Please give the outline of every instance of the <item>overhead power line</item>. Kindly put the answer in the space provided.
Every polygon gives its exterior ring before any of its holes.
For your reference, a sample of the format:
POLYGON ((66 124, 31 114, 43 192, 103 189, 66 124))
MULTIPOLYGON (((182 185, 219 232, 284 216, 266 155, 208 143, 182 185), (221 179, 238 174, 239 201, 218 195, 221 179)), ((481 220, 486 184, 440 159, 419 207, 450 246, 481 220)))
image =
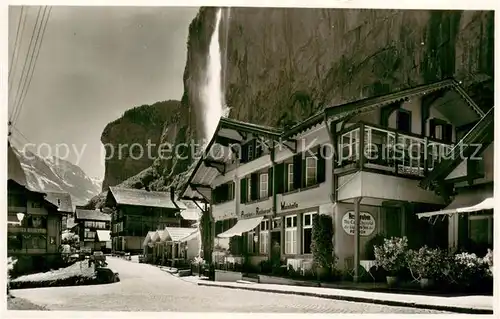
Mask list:
POLYGON ((40 25, 39 34, 40 36, 40 30, 42 30, 38 47, 34 60, 33 66, 30 73, 26 88, 24 91, 24 94, 22 94, 18 104, 18 112, 14 118, 12 123, 16 123, 17 120, 21 113, 21 110, 24 104, 24 102, 29 90, 38 59, 46 30, 51 13, 52 7, 49 7, 47 13, 47 7, 46 5, 44 13, 46 12, 45 23, 42 16, 42 24, 40 25))
POLYGON ((46 28, 52 7, 50 7, 47 13, 47 6, 45 6, 42 16, 40 24, 37 23, 40 21, 40 15, 42 8, 40 7, 38 11, 37 17, 30 42, 30 43, 21 74, 21 78, 19 84, 13 103, 14 107, 13 106, 14 111, 10 119, 13 125, 16 122, 20 114, 27 94, 29 89, 36 65, 46 28), (36 41, 33 43, 33 38, 36 41), (26 70, 27 65, 27 72, 23 72, 26 70))
MULTIPOLYGON (((39 7, 37 16, 31 37, 28 49, 23 66, 18 84, 17 90, 12 103, 13 103, 13 112, 9 120, 12 122, 13 117, 14 117, 17 112, 17 102, 18 98, 21 88, 23 80, 23 77, 25 73, 26 67, 28 63, 28 59, 33 45, 33 41, 35 37, 37 27, 40 16, 41 10, 43 8, 39 7)), ((10 93, 9 96, 10 98, 10 93)))
POLYGON ((12 85, 12 81, 11 77, 15 72, 18 59, 19 55, 17 54, 18 48, 18 44, 22 43, 22 37, 25 25, 26 25, 26 20, 27 13, 26 15, 24 11, 25 7, 23 6, 22 5, 19 17, 19 18, 15 41, 11 59, 10 62, 8 79, 9 85, 9 92, 10 92, 12 85))

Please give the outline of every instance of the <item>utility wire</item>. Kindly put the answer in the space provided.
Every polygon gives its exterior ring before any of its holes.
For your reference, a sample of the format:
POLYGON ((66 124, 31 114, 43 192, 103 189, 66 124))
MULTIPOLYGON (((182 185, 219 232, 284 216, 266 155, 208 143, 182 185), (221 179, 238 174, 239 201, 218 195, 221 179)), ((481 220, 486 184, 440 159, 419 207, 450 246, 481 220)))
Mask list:
POLYGON ((24 11, 25 7, 23 5, 21 8, 21 12, 19 18, 18 25, 14 47, 11 59, 10 61, 8 81, 9 83, 9 95, 12 87, 12 81, 13 79, 11 77, 15 72, 19 54, 17 54, 18 48, 18 42, 20 47, 22 40, 23 33, 26 23, 27 18, 26 20, 27 13, 26 15, 24 11), (22 22, 23 20, 22 25, 21 24, 21 20, 22 22))
MULTIPOLYGON (((21 73, 21 75, 14 99, 13 103, 14 107, 13 109, 14 111, 10 119, 11 123, 12 122, 12 118, 17 114, 18 110, 18 102, 19 93, 22 92, 21 87, 22 86, 24 91, 24 85, 21 85, 23 81, 23 76, 25 73, 26 66, 28 65, 28 60, 35 36, 38 23, 39 19, 42 8, 41 6, 38 11, 37 17, 33 30, 28 49, 21 73)), ((31 55, 30 66, 33 59, 33 52, 31 55)), ((24 78, 24 84, 26 83, 26 78, 24 78)), ((34 52, 34 47, 33 50, 34 52)), ((28 70, 29 72, 29 67, 28 70)))
MULTIPOLYGON (((21 110, 24 104, 25 99, 28 93, 36 66, 37 61, 40 53, 43 40, 48 23, 50 16, 52 8, 51 6, 48 10, 45 21, 45 23, 43 26, 43 30, 41 35, 39 44, 38 48, 33 65, 26 89, 21 97, 19 104, 19 109, 17 114, 15 118, 13 119, 13 123, 15 123, 20 115, 21 114, 21 110)), ((42 26, 40 26, 39 34, 42 27, 42 26)), ((43 17, 42 19, 42 24, 43 22, 43 17)))
POLYGON ((16 127, 14 126, 10 126, 21 136, 22 136, 25 141, 29 143, 33 143, 16 127))

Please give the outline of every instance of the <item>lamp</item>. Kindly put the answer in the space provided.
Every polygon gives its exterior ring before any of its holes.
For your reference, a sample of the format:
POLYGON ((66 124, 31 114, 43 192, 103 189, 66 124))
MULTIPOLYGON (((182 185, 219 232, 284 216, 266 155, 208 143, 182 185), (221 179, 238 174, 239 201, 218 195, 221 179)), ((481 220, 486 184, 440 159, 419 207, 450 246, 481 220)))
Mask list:
POLYGON ((22 223, 22 221, 24 218, 25 214, 23 213, 17 213, 17 217, 20 223, 21 221, 22 223))

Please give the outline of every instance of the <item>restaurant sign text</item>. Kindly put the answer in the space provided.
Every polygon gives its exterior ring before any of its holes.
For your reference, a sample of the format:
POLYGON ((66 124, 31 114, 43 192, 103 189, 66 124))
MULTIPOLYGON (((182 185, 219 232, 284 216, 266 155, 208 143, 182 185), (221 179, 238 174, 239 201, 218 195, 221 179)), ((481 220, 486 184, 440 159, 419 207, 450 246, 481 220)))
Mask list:
POLYGON ((267 215, 272 213, 272 208, 267 208, 263 209, 258 207, 256 207, 255 211, 248 212, 242 211, 241 212, 241 217, 249 217, 254 216, 267 215))
MULTIPOLYGON (((368 236, 372 234, 375 230, 376 224, 374 217, 370 214, 366 212, 359 212, 359 234, 362 236, 368 236)), ((342 226, 345 232, 350 235, 355 235, 355 211, 349 211, 344 214, 342 221, 342 226)))

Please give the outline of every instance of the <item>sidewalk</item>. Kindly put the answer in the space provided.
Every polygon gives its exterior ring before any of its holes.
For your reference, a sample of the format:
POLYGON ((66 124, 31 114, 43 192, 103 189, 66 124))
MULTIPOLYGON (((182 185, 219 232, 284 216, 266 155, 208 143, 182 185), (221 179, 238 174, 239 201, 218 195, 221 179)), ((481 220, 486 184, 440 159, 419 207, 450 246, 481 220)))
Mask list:
POLYGON ((247 282, 215 282, 201 279, 192 275, 191 277, 185 277, 184 280, 195 283, 201 286, 208 286, 250 290, 274 293, 293 294, 316 297, 348 301, 369 303, 386 305, 391 306, 399 306, 446 311, 461 313, 474 314, 493 314, 493 296, 477 296, 443 297, 373 292, 355 290, 294 286, 290 286, 271 284, 263 284, 247 282))

